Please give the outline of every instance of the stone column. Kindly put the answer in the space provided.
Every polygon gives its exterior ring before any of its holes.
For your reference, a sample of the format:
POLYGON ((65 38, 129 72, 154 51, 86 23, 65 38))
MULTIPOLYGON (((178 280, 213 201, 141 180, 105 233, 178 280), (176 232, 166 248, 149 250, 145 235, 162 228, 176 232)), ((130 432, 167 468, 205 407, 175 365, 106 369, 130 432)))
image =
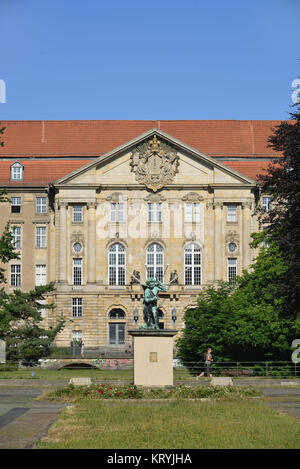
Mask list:
POLYGON ((59 283, 67 283, 67 213, 68 203, 64 202, 58 201, 59 217, 59 283))
POLYGON ((205 257, 203 254, 203 260, 202 273, 203 283, 210 284, 214 282, 215 276, 215 256, 214 233, 214 206, 212 201, 208 201, 206 204, 205 220, 204 225, 204 234, 205 257))
POLYGON ((55 256, 56 248, 56 244, 55 221, 55 215, 53 211, 52 210, 49 214, 50 222, 49 221, 48 238, 48 261, 47 278, 47 282, 54 281, 56 280, 56 276, 55 272, 56 268, 56 254, 55 256))
POLYGON ((242 218, 243 228, 242 233, 243 231, 242 246, 242 266, 243 270, 248 268, 251 261, 250 249, 249 244, 251 240, 250 238, 251 230, 251 213, 252 203, 250 202, 246 202, 242 204, 242 210, 243 214, 242 218))
POLYGON ((214 251, 215 249, 214 257, 215 255, 214 264, 215 265, 214 272, 214 281, 216 282, 223 279, 223 252, 224 250, 222 232, 222 224, 223 206, 223 202, 215 202, 214 207, 215 211, 214 222, 215 220, 214 227, 214 251))
POLYGON ((88 214, 88 244, 87 248, 88 258, 88 280, 87 278, 88 283, 96 283, 96 203, 92 202, 87 204, 88 214))

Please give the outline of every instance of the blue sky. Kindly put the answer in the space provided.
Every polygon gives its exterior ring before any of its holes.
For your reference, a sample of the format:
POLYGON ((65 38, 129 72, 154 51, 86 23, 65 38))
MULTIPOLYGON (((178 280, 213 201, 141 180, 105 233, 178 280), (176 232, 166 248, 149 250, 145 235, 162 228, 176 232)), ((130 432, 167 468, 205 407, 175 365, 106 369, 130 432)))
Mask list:
POLYGON ((292 81, 300 77, 300 0, 150 0, 84 0, 0 0, 0 79, 6 86, 6 103, 0 102, 0 120, 127 119, 286 119, 291 108, 292 81))

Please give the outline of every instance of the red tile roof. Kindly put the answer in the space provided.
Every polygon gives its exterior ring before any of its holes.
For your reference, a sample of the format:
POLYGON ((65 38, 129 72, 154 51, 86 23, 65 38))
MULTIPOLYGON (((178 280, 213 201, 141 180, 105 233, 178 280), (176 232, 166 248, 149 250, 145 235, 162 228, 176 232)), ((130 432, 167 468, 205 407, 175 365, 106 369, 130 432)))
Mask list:
POLYGON ((268 147, 268 137, 273 134, 273 129, 282 121, 239 121, 227 120, 195 121, 191 120, 181 121, 168 120, 160 121, 149 120, 139 121, 108 121, 98 120, 96 121, 2 121, 0 125, 6 127, 3 137, 5 146, 0 148, 0 185, 43 185, 56 180, 103 154, 155 127, 210 156, 220 158, 222 163, 255 180, 257 175, 268 167, 270 158, 281 156, 268 147), (16 159, 25 165, 24 181, 10 183, 10 166, 16 159))
POLYGON ((266 174, 268 168, 270 164, 270 161, 222 161, 221 163, 248 177, 252 179, 256 180, 258 176, 262 174, 266 174))
POLYGON ((16 157, 45 156, 94 156, 103 154, 111 150, 150 129, 156 127, 198 150, 211 156, 237 156, 241 157, 278 156, 272 149, 267 147, 267 141, 275 126, 279 125, 281 121, 200 120, 199 121, 189 120, 184 121, 166 120, 161 121, 149 120, 145 121, 99 120, 83 121, 2 121, 2 126, 7 126, 4 135, 5 146, 0 148, 0 156, 16 157))
POLYGON ((10 169, 12 161, 0 161, 0 185, 5 186, 9 185, 18 186, 36 186, 45 185, 56 180, 91 161, 92 160, 71 160, 67 161, 63 160, 21 160, 20 158, 19 162, 24 165, 24 181, 10 181, 10 169))

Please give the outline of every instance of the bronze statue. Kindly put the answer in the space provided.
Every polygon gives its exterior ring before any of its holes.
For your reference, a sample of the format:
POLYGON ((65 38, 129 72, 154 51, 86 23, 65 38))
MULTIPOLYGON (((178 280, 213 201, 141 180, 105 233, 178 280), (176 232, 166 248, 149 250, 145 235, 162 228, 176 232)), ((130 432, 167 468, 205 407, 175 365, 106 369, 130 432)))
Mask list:
POLYGON ((136 270, 134 270, 132 276, 131 274, 131 279, 130 284, 132 285, 141 283, 140 282, 140 272, 136 270))
POLYGON ((162 291, 166 292, 167 290, 164 284, 157 279, 153 278, 148 278, 142 286, 144 288, 143 301, 143 311, 144 325, 139 328, 142 329, 159 329, 158 317, 157 308, 157 303, 159 292, 162 291))
POLYGON ((170 276, 170 280, 169 284, 173 283, 174 284, 178 284, 178 277, 177 270, 174 270, 174 272, 171 272, 170 276))

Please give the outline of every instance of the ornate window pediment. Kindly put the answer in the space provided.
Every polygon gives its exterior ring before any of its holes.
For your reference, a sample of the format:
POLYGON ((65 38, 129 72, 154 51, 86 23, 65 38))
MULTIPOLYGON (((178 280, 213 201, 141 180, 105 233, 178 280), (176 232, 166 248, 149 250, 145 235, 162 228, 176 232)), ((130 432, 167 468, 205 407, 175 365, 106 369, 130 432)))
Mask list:
POLYGON ((190 192, 183 196, 182 199, 184 201, 192 202, 196 202, 203 201, 204 200, 203 196, 200 195, 194 192, 190 192))
POLYGON ((157 191, 166 185, 171 183, 178 171, 179 161, 179 157, 174 147, 168 143, 158 140, 156 134, 154 137, 136 147, 132 152, 130 165, 137 181, 144 184, 148 188, 155 192, 157 191))

